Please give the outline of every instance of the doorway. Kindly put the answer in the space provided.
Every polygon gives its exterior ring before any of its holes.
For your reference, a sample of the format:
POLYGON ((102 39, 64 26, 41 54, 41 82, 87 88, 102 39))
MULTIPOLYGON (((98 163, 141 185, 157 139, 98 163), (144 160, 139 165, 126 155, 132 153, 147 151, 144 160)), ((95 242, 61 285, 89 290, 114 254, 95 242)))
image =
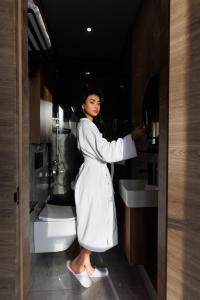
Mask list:
MULTIPOLYGON (((131 74, 132 73, 134 69, 135 65, 134 59, 133 61, 133 65, 130 71, 130 68, 129 70, 130 72, 127 77, 127 65, 128 61, 127 58, 130 58, 130 51, 129 53, 125 53, 125 57, 123 62, 120 67, 121 69, 120 71, 122 75, 121 77, 114 78, 113 83, 113 85, 109 83, 107 87, 105 84, 106 89, 108 90, 107 94, 107 98, 109 99, 113 99, 111 103, 109 104, 105 104, 112 108, 108 110, 113 114, 113 118, 117 119, 116 116, 118 117, 119 115, 120 114, 124 116, 130 114, 130 111, 131 103, 129 108, 124 106, 123 105, 124 111, 120 111, 121 106, 122 108, 123 100, 120 99, 124 99, 127 97, 130 99, 133 94, 130 83, 133 78, 131 74), (115 102, 115 99, 117 99, 117 103, 115 106, 116 111, 113 111, 112 106, 113 105, 110 106, 110 104, 115 102), (115 91, 115 93, 114 94, 109 92, 109 88, 115 91), (117 84, 117 88, 116 90, 116 86, 117 84)), ((55 75, 57 84, 59 81, 59 77, 68 70, 69 70, 69 74, 65 75, 68 81, 70 77, 73 78, 74 74, 73 72, 76 72, 76 67, 77 69, 81 66, 82 72, 84 72, 84 82, 79 79, 79 87, 80 85, 80 88, 82 83, 87 84, 92 84, 95 82, 94 78, 93 71, 92 71, 85 69, 85 64, 79 59, 78 64, 77 62, 70 65, 70 61, 67 61, 66 65, 62 68, 58 70, 56 65, 56 70, 55 75), (86 72, 91 72, 90 74, 86 74, 86 72)), ((106 68, 105 68, 107 72, 106 75, 107 76, 105 81, 109 82, 108 80, 109 76, 112 77, 119 71, 118 69, 119 65, 116 65, 116 61, 111 63, 106 62, 106 68)), ((60 84, 59 88, 57 87, 56 86, 54 91, 49 91, 51 95, 51 92, 55 94, 62 90, 64 94, 60 95, 57 95, 60 100, 60 104, 65 105, 64 97, 65 93, 65 89, 64 80, 59 83, 60 84)), ((141 101, 142 93, 141 93, 134 88, 134 91, 136 91, 136 94, 134 96, 135 100, 137 98, 140 102, 136 103, 135 102, 138 112, 138 117, 140 114, 140 109, 141 101)), ((104 64, 100 62, 98 67, 97 68, 100 75, 99 76, 99 83, 103 82, 102 81, 102 71, 104 64)), ((130 120, 127 121, 129 122, 123 123, 124 128, 122 129, 127 130, 131 127, 127 127, 135 124, 130 124, 130 120)), ((127 171, 130 176, 133 175, 137 175, 132 170, 130 166, 127 171)), ((145 81, 147 82, 149 74, 148 74, 144 82, 140 82, 140 84, 141 90, 145 85, 145 81)), ((163 184, 165 184, 163 188, 163 191, 166 195, 166 182, 165 179, 167 178, 162 177, 163 179, 163 184)), ((75 99, 79 97, 76 94, 77 89, 75 85, 72 90, 75 91, 75 99)), ((145 14, 145 9, 141 10, 138 9, 138 15, 140 13, 139 12, 145 14)), ((45 1, 42 1, 44 14, 45 12, 45 1)), ((160 273, 158 274, 163 274, 165 269, 163 268, 164 264, 163 266, 162 264, 162 272, 160 268, 160 273)), ((21 217, 24 216, 24 213, 21 207, 21 217)), ((74 96, 73 92, 69 97, 71 100, 74 96)), ((54 80, 55 78, 50 77, 49 80, 50 82, 54 80)), ((90 62, 91 70, 94 64, 90 62)), ((139 26, 138 28, 138 32, 140 32, 141 28, 139 26)), ((140 218, 140 217, 136 212, 136 217, 140 218)), ((26 214, 26 218, 24 219, 27 223, 27 216, 26 214)), ((119 122, 118 127, 122 128, 119 122)), ((29 235, 26 231, 25 236, 29 235)), ((162 230, 165 230, 164 224, 162 230)), ((46 59, 48 60, 49 59, 44 57, 42 59, 46 59)), ((49 10, 53 8, 49 6, 49 10)), ((52 53, 49 53, 50 57, 51 57, 52 53)), ((167 154, 163 151, 163 155, 167 154)), ((166 159, 166 156, 163 156, 164 159, 166 159)), ((48 17, 48 14, 46 10, 47 15, 45 16, 48 17)), ((109 116, 107 122, 109 123, 109 116)), ((23 251, 21 248, 21 253, 23 253, 23 251)), ((165 260, 165 256, 164 255, 163 259, 165 260)), ((139 0, 138 2, 138 8, 139 6, 139 0)), ((71 85, 71 82, 69 82, 69 85, 71 85)), ((27 214, 27 210, 24 212, 27 214)), ((160 234, 164 232, 160 231, 160 234)), ((162 294, 163 292, 163 286, 162 288, 162 294)), ((160 168, 160 172, 162 172, 163 168, 162 171, 160 168)), ((135 76, 138 75, 139 74, 135 74, 135 76)), ((136 81, 134 80, 134 81, 136 85, 136 81)), ((137 235, 135 237, 137 240, 137 235)), ((101 85, 104 87, 104 84, 101 85)), ((76 48, 78 49, 78 45, 76 48)), ((51 96, 47 96, 47 98, 49 97, 51 96)), ((163 253, 159 255, 163 255, 163 253)), ((62 65, 62 61, 61 64, 59 65, 62 65)), ((166 127, 162 127, 165 128, 166 130, 166 127)), ((137 223, 134 224, 137 225, 137 223)), ((164 248, 161 249, 164 250, 164 248)), ((158 3, 159 5, 159 0, 158 3)), ((48 26, 48 21, 47 24, 48 26)), ((157 31, 156 34, 158 33, 157 31)), ((162 82, 162 77, 161 80, 162 82)), ((163 105, 162 108, 163 110, 163 105)), ((164 126, 166 125, 165 123, 164 126)), ((109 128, 108 131, 110 130, 109 128)), ((26 144, 27 146, 27 141, 26 144)), ((28 187, 28 182, 27 185, 28 187)))

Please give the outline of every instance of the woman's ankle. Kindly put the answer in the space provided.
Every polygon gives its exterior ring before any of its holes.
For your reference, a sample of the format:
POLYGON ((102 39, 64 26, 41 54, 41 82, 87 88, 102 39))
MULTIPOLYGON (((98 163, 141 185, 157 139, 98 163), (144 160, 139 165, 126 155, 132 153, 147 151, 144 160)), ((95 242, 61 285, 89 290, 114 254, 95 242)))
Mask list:
POLYGON ((82 273, 80 272, 84 271, 85 267, 84 264, 79 264, 75 261, 73 261, 75 260, 71 261, 70 266, 72 270, 76 273, 82 273))
POLYGON ((92 266, 90 262, 88 264, 88 261, 85 265, 85 267, 89 275, 90 275, 94 272, 95 268, 92 266))

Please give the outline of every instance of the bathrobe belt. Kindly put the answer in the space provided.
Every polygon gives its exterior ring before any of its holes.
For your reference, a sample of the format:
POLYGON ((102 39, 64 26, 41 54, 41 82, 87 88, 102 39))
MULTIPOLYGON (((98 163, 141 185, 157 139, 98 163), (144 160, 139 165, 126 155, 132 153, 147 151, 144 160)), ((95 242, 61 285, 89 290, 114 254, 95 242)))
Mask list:
POLYGON ((84 163, 87 163, 85 164, 90 163, 95 163, 93 164, 97 163, 96 164, 106 165, 107 163, 107 162, 99 160, 96 159, 98 158, 93 158, 88 156, 84 156, 84 163))

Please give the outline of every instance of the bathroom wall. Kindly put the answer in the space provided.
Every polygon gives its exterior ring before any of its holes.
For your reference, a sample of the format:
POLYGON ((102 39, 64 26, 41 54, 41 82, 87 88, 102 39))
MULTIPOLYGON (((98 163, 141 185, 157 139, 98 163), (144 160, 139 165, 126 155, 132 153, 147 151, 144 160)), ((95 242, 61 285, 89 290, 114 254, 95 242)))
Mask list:
POLYGON ((33 210, 36 205, 41 208, 42 208, 44 204, 48 199, 50 192, 50 185, 49 178, 50 174, 49 171, 49 167, 50 153, 49 144, 30 144, 30 210, 33 210))
POLYGON ((200 299, 200 291, 199 287, 200 277, 200 217, 200 186, 199 182, 200 174, 200 124, 199 120, 200 110, 200 86, 199 82, 200 74, 200 51, 200 2, 197 0, 171 0, 170 19, 170 78, 169 101, 169 160, 168 183, 168 222, 167 231, 168 235, 167 242, 167 299, 173 300, 180 299, 200 299))
MULTIPOLYGON (((30 143, 38 144, 43 143, 50 143, 52 135, 52 95, 50 91, 49 86, 51 88, 47 81, 47 77, 46 75, 47 71, 44 64, 39 64, 39 61, 37 66, 32 73, 29 74, 29 84, 30 106, 30 143)), ((31 69, 34 62, 29 62, 29 69, 31 69)))
MULTIPOLYGON (((155 74, 159 74, 160 70, 160 26, 159 22, 160 8, 160 1, 145 0, 142 5, 135 24, 132 36, 132 60, 131 64, 132 112, 132 117, 134 126, 142 123, 142 106, 146 88, 150 80, 155 74)), ((134 229, 133 244, 133 250, 134 264, 144 264, 146 270, 155 288, 157 280, 156 276, 157 272, 157 208, 145 209, 135 209, 133 215, 133 225, 134 229), (144 238, 141 240, 141 235, 144 238)), ((132 161, 131 168, 131 178, 147 178, 147 162, 152 159, 151 154, 143 154, 139 151, 148 150, 148 148, 145 140, 144 142, 137 144, 139 159, 132 161)))
POLYGON ((29 90, 30 112, 30 120, 29 118, 30 126, 30 153, 29 157, 30 175, 29 182, 30 180, 30 211, 32 211, 37 204, 41 208, 47 200, 50 194, 50 172, 51 150, 52 128, 52 94, 50 93, 51 87, 48 83, 46 72, 47 74, 46 65, 39 62, 32 61, 29 56, 29 90))

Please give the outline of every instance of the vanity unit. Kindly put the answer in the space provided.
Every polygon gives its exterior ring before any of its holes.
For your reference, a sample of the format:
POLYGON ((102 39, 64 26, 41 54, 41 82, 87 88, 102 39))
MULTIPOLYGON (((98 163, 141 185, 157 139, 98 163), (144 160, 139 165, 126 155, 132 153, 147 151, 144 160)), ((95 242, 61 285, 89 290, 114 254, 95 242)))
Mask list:
POLYGON ((133 179, 120 179, 119 182, 119 194, 122 200, 124 205, 123 240, 123 249, 130 265, 134 264, 136 259, 138 256, 142 265, 144 258, 144 253, 145 249, 144 244, 144 223, 143 225, 144 218, 144 214, 145 208, 156 208, 158 205, 158 187, 155 185, 149 185, 147 180, 133 179), (140 233, 138 236, 137 228, 134 227, 133 220, 134 222, 136 217, 138 220, 138 230, 140 233), (136 240, 135 236, 137 235, 137 245, 134 241, 136 240), (140 218, 138 218, 139 214, 140 218))

